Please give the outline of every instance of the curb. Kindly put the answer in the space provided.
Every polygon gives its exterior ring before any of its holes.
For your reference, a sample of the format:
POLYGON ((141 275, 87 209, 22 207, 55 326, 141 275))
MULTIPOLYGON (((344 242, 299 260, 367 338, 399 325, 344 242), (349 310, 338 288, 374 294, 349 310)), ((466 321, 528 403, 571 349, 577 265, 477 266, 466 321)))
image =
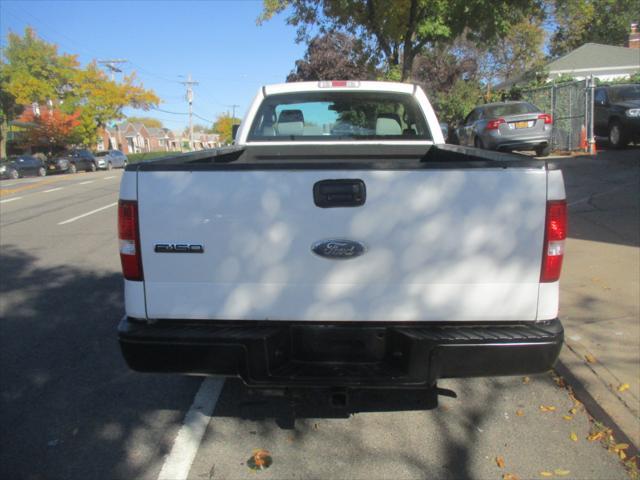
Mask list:
POLYGON ((555 369, 567 382, 573 389, 576 396, 583 404, 587 410, 594 418, 613 430, 615 440, 627 443, 632 447, 626 452, 631 456, 639 454, 640 440, 640 419, 620 397, 609 388, 605 379, 600 376, 596 370, 586 363, 577 351, 576 346, 565 343, 555 369))

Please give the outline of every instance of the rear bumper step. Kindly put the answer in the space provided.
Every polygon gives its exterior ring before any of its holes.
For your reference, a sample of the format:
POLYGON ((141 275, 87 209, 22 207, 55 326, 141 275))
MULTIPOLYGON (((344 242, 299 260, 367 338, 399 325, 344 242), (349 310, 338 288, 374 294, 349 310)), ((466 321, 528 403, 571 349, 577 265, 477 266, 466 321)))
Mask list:
POLYGON ((124 317, 119 326, 118 334, 122 352, 130 368, 144 372, 167 372, 210 375, 239 376, 250 386, 324 386, 414 387, 431 386, 440 378, 535 374, 551 369, 559 354, 563 340, 563 329, 559 319, 534 323, 444 324, 400 324, 396 323, 338 324, 312 324, 297 322, 161 321, 151 324, 124 317))

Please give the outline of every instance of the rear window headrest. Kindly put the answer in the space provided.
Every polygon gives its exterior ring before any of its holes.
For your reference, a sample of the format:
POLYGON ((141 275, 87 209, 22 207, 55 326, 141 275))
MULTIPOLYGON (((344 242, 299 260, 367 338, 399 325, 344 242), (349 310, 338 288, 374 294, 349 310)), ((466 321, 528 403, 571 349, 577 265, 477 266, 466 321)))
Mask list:
POLYGON ((304 117, 302 111, 298 109, 291 109, 287 110, 283 110, 279 115, 278 122, 279 123, 304 122, 304 117))

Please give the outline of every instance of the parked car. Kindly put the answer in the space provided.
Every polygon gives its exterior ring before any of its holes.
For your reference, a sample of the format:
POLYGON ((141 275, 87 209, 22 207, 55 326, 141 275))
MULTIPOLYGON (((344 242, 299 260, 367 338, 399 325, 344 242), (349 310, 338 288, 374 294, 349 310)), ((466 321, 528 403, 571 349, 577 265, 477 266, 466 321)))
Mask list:
MULTIPOLYGON (((440 378, 532 374, 551 369, 563 344, 563 329, 558 317, 559 280, 566 233, 566 204, 562 171, 548 163, 513 155, 495 155, 473 148, 446 145, 430 102, 419 85, 361 81, 325 81, 268 85, 260 89, 236 135, 236 146, 128 165, 122 178, 118 211, 119 248, 124 279, 125 314, 119 326, 120 347, 129 366, 138 371, 240 376, 248 386, 273 388, 325 386, 327 390, 371 387, 432 388, 440 378), (318 129, 340 121, 340 128, 318 129)), ((333 404, 345 404, 338 392, 333 404)))
POLYGON ((52 160, 48 164, 48 168, 51 170, 55 170, 61 172, 75 173, 80 170, 91 171, 95 171, 99 168, 106 168, 106 163, 104 159, 97 159, 88 149, 74 149, 52 160))
POLYGON ((550 152, 552 129, 552 115, 543 112, 535 106, 527 102, 517 101, 519 102, 505 102, 486 104, 475 108, 456 129, 455 134, 457 141, 460 145, 473 146, 477 148, 508 151, 517 150, 534 150, 537 156, 547 156, 550 152))
POLYGON ((605 86, 596 88, 594 99, 594 133, 599 136, 607 136, 611 146, 615 148, 624 148, 631 140, 640 141, 640 84, 605 86))
POLYGON ((95 152, 95 156, 99 161, 104 160, 105 164, 99 167, 107 170, 111 170, 113 168, 124 168, 127 164, 128 160, 126 156, 121 151, 117 150, 110 150, 106 151, 95 152))
POLYGON ((5 161, 0 162, 0 177, 16 179, 20 177, 29 176, 45 176, 47 172, 44 162, 30 155, 20 155, 22 156, 12 157, 5 161))

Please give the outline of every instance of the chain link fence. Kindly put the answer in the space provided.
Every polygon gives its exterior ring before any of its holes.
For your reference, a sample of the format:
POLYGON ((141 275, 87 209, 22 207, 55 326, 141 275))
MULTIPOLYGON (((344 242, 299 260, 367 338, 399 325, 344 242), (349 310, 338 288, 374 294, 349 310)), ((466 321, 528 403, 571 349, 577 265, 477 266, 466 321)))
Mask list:
POLYGON ((587 79, 578 81, 556 84, 522 91, 522 99, 531 103, 546 113, 551 113, 553 117, 553 123, 551 147, 551 151, 574 151, 584 149, 584 140, 589 137, 593 103, 591 98, 592 92, 587 79))

